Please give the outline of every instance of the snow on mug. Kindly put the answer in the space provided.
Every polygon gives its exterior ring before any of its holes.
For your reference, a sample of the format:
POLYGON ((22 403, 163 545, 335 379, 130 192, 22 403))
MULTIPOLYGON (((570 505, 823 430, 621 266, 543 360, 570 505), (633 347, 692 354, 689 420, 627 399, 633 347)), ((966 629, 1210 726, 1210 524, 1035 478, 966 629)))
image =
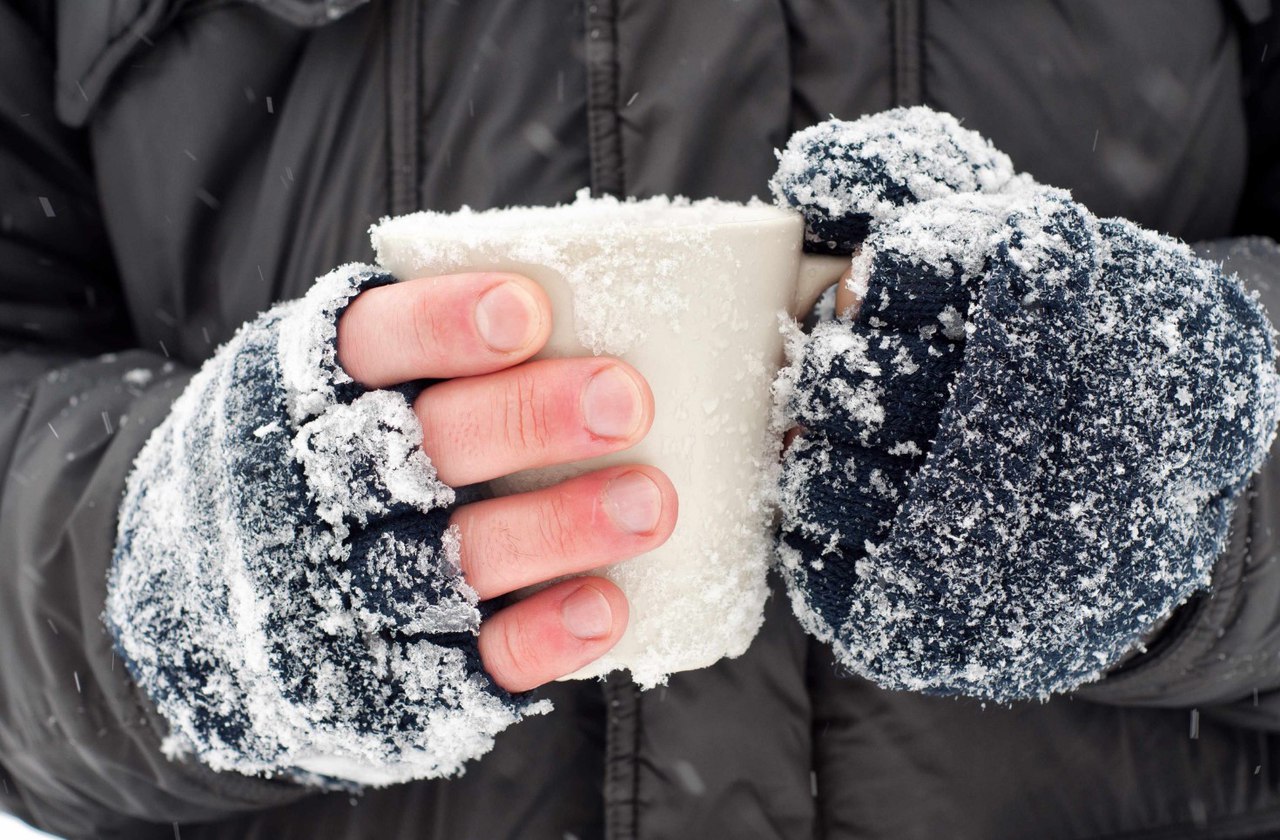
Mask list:
POLYGON ((629 362, 647 379, 655 399, 655 421, 646 437, 628 450, 571 464, 528 470, 491 482, 498 495, 538 489, 610 464, 645 463, 659 467, 672 481, 679 495, 679 519, 670 540, 651 552, 594 572, 615 582, 630 600, 630 619, 625 633, 613 650, 565 679, 593 677, 624 667, 643 688, 662 683, 670 673, 698 668, 744 653, 762 623, 775 520, 770 485, 782 442, 770 423, 770 386, 784 355, 778 313, 803 314, 848 265, 848 259, 801 254, 803 222, 799 214, 766 204, 657 198, 635 201, 588 197, 583 191, 571 205, 446 213, 422 212, 383 220, 370 230, 379 263, 399 279, 474 271, 506 271, 526 275, 543 286, 552 303, 553 333, 537 359, 607 353, 629 362))

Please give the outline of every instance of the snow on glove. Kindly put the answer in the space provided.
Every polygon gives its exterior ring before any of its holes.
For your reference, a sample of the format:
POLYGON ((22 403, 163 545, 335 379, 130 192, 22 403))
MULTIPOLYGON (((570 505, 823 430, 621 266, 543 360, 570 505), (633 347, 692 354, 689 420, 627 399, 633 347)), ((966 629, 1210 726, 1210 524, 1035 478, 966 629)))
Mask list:
POLYGON ((806 250, 837 254, 850 253, 863 241, 874 224, 892 220, 912 204, 957 193, 996 193, 1021 188, 1031 182, 1027 175, 1016 176, 1010 159, 977 133, 962 128, 953 116, 921 106, 893 109, 850 122, 833 119, 794 133, 779 158, 779 166, 770 184, 777 205, 798 210, 806 220, 806 250))
POLYGON ((1040 187, 1021 176, 986 194, 939 188, 938 197, 895 205, 887 217, 872 215, 852 280, 865 299, 856 317, 821 323, 781 375, 778 393, 790 418, 808 430, 785 455, 782 476, 783 537, 779 548, 794 610, 808 631, 831 644, 842 664, 886 687, 1007 701, 1065 691, 1099 676, 1194 591, 1207 587, 1214 560, 1223 548, 1234 498, 1264 458, 1276 428, 1278 405, 1273 330, 1254 298, 1184 246, 1122 220, 1097 220, 1063 191, 1040 187))
POLYGON ((393 281, 370 267, 349 264, 320 279, 302 299, 278 305, 241 328, 200 370, 137 457, 122 504, 105 617, 126 666, 171 726, 165 748, 173 755, 192 752, 213 769, 284 775, 324 785, 338 779, 377 785, 458 773, 465 761, 488 752, 495 734, 527 714, 545 712, 550 705, 511 696, 491 682, 481 668, 475 639, 481 617, 476 594, 460 576, 457 529, 447 526, 455 491, 439 481, 421 447, 421 429, 405 392, 361 389, 336 363, 336 323, 344 307, 360 290, 393 281))

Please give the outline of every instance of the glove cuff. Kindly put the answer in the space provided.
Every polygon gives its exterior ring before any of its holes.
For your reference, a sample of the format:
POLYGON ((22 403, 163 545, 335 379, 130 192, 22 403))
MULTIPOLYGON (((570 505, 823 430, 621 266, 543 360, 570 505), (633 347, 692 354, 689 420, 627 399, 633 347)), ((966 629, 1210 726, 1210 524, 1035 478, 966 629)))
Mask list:
POLYGON ((319 278, 302 298, 277 306, 280 313, 278 355, 281 382, 286 392, 289 417, 294 427, 321 413, 335 402, 349 402, 365 391, 337 363, 337 324, 350 301, 362 291, 395 282, 394 277, 380 270, 357 264, 346 264, 319 278))

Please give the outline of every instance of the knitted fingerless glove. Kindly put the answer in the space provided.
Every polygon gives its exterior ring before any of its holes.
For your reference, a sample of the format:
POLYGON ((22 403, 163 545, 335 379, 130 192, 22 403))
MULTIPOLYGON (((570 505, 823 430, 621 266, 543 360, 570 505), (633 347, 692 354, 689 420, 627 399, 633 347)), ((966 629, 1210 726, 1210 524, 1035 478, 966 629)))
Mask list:
POLYGON ((459 574, 457 529, 447 527, 455 491, 441 483, 421 448, 421 429, 409 402, 414 388, 364 391, 336 363, 336 322, 349 300, 362 289, 393 281, 369 267, 349 265, 324 276, 302 299, 278 305, 243 327, 202 367, 138 456, 123 499, 105 617, 124 663, 170 725, 166 748, 172 756, 191 752, 213 769, 279 775, 322 785, 338 779, 376 785, 458 773, 465 761, 489 751, 495 732, 549 706, 510 696, 491 682, 480 667, 475 638, 481 616, 476 594, 459 574))
POLYGON ((1212 563, 1223 548, 1234 497, 1260 465, 1275 431, 1278 401, 1273 332, 1258 304, 1238 283, 1179 244, 1122 220, 1097 220, 1065 193, 1006 172, 998 154, 976 135, 953 143, 959 124, 924 108, 845 123, 834 121, 798 134, 784 154, 774 187, 779 199, 814 217, 836 207, 845 219, 821 222, 825 244, 861 245, 851 281, 864 299, 856 317, 820 323, 780 376, 778 393, 788 417, 807 430, 785 454, 781 481, 783 569, 796 614, 809 632, 831 644, 842 664, 886 687, 1008 701, 1066 691, 1101 675, 1191 593, 1208 585, 1212 563), (921 154, 958 149, 945 166, 921 154), (821 184, 798 187, 807 171, 826 173, 821 184), (867 189, 862 171, 889 173, 867 189))

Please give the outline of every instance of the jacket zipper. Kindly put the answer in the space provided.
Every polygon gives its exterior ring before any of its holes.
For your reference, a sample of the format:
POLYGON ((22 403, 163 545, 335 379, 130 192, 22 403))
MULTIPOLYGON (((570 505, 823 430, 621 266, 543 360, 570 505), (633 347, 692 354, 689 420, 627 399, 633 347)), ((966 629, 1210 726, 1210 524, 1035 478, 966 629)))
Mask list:
POLYGON ((605 740, 604 819, 606 840, 635 840, 639 833, 638 821, 639 801, 638 796, 639 774, 640 706, 639 690, 626 671, 613 673, 603 684, 607 719, 605 740))
MULTIPOLYGON (((617 0, 586 0, 584 26, 587 84, 587 111, 591 190, 593 195, 625 197, 626 189, 618 97, 617 0)), ((606 712, 603 801, 606 840, 634 840, 638 835, 638 806, 640 711, 639 692, 626 671, 613 674, 602 683, 606 712)))
POLYGON ((893 91, 895 104, 900 107, 924 104, 922 63, 923 41, 922 30, 923 0, 892 0, 893 91))
POLYGON ((618 103, 617 32, 616 27, 617 0, 586 0, 585 41, 587 84, 587 109, 591 187, 593 195, 625 196, 624 161, 621 139, 618 103))
POLYGON ((421 37, 421 13, 419 3, 414 0, 394 0, 386 5, 388 49, 386 89, 388 120, 388 179, 387 183, 388 211, 389 215, 399 215, 419 210, 418 186, 420 182, 420 145, 418 141, 422 112, 420 99, 421 67, 419 62, 421 37))

